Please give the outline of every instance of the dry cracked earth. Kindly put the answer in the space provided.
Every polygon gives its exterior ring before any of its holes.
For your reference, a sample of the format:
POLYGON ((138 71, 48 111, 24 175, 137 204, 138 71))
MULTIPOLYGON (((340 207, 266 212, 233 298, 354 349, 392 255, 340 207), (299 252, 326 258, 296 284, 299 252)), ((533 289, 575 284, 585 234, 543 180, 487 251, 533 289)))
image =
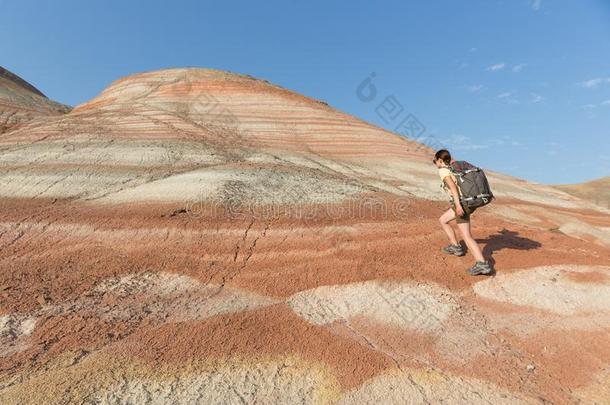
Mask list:
POLYGON ((4 120, 0 129, 0 404, 44 404, 307 403, 318 404, 431 403, 497 404, 511 403, 610 404, 610 210, 557 189, 489 171, 497 201, 473 215, 473 233, 496 268, 495 277, 469 277, 465 272, 472 259, 443 256, 438 249, 447 243, 436 219, 447 206, 427 147, 385 131, 316 101, 253 77, 205 69, 172 69, 129 76, 113 83, 96 98, 67 112, 16 76, 0 71, 0 120, 28 110, 27 118, 4 120))

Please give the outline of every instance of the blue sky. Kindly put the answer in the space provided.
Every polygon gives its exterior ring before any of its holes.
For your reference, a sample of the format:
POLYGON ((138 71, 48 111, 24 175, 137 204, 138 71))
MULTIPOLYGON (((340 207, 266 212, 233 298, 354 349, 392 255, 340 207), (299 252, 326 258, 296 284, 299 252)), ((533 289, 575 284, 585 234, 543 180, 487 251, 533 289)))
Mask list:
POLYGON ((582 0, 358 1, 141 1, 0 1, 0 64, 27 80, 54 99, 74 106, 95 96, 113 80, 132 73, 169 67, 200 66, 251 74, 315 98, 392 131, 403 117, 412 114, 424 128, 423 139, 434 139, 451 150, 455 156, 501 172, 544 183, 572 183, 610 175, 610 1, 582 0), (373 72, 377 98, 367 102, 357 95, 358 85, 373 72), (379 113, 389 98, 403 108, 395 121, 379 113))

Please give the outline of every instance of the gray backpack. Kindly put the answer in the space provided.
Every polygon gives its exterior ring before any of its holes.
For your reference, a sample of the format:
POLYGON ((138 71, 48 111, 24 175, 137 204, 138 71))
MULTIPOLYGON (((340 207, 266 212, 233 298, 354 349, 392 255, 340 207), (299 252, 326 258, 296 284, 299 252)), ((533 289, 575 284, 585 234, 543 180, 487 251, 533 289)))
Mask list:
POLYGON ((465 161, 457 161, 450 164, 449 168, 456 178, 461 194, 461 204, 470 208, 477 208, 489 204, 494 197, 485 174, 483 170, 465 161))

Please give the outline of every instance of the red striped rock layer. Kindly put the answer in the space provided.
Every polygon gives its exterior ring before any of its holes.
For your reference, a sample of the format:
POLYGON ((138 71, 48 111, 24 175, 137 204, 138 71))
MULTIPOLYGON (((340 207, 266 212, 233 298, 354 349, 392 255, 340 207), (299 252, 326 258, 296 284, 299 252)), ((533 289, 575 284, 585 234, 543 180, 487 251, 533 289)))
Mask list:
MULTIPOLYGON (((213 130, 215 125, 235 131, 235 138, 227 134, 218 141, 278 149, 284 151, 305 151, 329 157, 384 157, 407 156, 415 154, 422 147, 334 109, 320 102, 254 78, 220 71, 197 69, 172 69, 135 75, 116 81, 96 98, 76 108, 75 113, 83 113, 92 111, 135 112, 147 114, 161 114, 160 119, 167 115, 165 121, 185 129, 201 126, 208 127, 213 130)), ((131 127, 136 138, 155 136, 155 132, 137 135, 138 124, 134 122, 131 127)), ((145 120, 140 125, 150 125, 145 120)))
MULTIPOLYGON (((0 141, 0 195, 19 197, 105 199, 113 201, 190 201, 194 200, 221 201, 236 188, 252 191, 241 198, 253 202, 317 202, 325 196, 334 201, 356 193, 382 190, 399 195, 412 195, 429 199, 443 199, 434 169, 429 160, 432 151, 425 146, 390 133, 306 97, 254 78, 220 71, 201 69, 171 69, 130 76, 115 82, 97 97, 63 116, 36 123, 5 135, 0 141)), ((582 202, 555 189, 500 175, 493 174, 495 195, 570 207, 582 206, 582 202)))
MULTIPOLYGON (((386 218, 378 212, 359 217, 349 210, 333 217, 323 210, 304 218, 228 216, 205 206, 196 217, 171 204, 137 204, 110 206, 73 202, 5 199, 0 220, 0 282, 3 297, 0 318, 0 399, 3 403, 122 402, 223 403, 239 401, 273 403, 354 403, 387 401, 498 403, 573 402, 607 398, 605 379, 610 353, 605 344, 610 321, 607 309, 610 250, 543 228, 519 228, 484 211, 478 213, 475 235, 495 261, 498 275, 494 280, 469 277, 462 271, 471 263, 469 258, 448 258, 435 252, 446 240, 435 219, 443 204, 413 199, 404 218, 386 218)), ((609 220, 598 213, 597 221, 609 220)))
POLYGON ((47 97, 34 87, 19 77, 4 68, 0 67, 0 134, 19 127, 38 119, 50 116, 54 116, 61 115, 69 111, 68 107, 48 99, 47 97))

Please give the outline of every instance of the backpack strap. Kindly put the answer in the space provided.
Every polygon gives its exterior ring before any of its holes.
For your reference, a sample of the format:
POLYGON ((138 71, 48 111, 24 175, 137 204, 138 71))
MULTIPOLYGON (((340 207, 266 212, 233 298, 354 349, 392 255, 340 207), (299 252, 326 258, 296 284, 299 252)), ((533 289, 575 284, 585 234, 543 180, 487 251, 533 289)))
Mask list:
POLYGON ((457 176, 462 176, 469 173, 473 172, 480 171, 480 168, 477 167, 472 165, 465 161, 457 161, 452 164, 448 165, 448 167, 453 174, 457 176), (466 167, 470 167, 472 168, 465 169, 463 168, 466 167))
POLYGON ((459 171, 455 168, 453 164, 450 163, 447 167, 453 174, 459 174, 459 171))

